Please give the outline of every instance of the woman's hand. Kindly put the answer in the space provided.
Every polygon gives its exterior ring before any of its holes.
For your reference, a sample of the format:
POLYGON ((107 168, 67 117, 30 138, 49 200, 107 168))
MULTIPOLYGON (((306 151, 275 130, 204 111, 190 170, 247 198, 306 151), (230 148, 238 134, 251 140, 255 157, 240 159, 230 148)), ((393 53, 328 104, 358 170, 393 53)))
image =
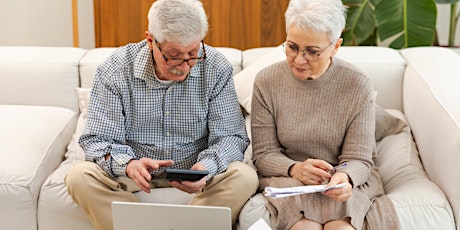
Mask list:
POLYGON ((339 173, 336 173, 331 177, 330 182, 326 185, 328 186, 332 186, 343 183, 346 183, 345 187, 341 188, 338 188, 332 189, 321 193, 323 194, 338 202, 343 202, 345 201, 352 196, 352 187, 349 181, 349 178, 347 174, 342 172, 337 172, 339 173))
POLYGON ((297 163, 291 168, 290 172, 290 176, 301 181, 304 185, 318 185, 322 184, 326 181, 332 176, 328 172, 328 170, 332 170, 333 166, 327 162, 323 160, 315 159, 308 159, 303 162, 297 163))
MULTIPOLYGON (((189 194, 198 192, 202 190, 205 187, 206 183, 206 177, 203 177, 201 180, 197 181, 180 181, 182 182, 176 181, 169 181, 168 183, 172 186, 182 191, 189 193, 189 194)), ((198 164, 193 165, 191 169, 192 170, 206 170, 205 166, 200 163, 196 163, 198 164)))

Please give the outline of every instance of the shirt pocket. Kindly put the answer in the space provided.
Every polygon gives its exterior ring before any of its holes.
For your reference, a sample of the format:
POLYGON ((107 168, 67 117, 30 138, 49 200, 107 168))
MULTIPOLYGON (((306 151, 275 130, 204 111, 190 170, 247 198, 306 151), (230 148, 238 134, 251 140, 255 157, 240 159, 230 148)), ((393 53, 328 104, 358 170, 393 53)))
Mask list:
POLYGON ((207 138, 209 133, 208 129, 208 125, 207 110, 197 107, 188 111, 186 117, 185 115, 182 119, 178 119, 176 125, 175 129, 178 145, 186 145, 190 143, 195 142, 201 139, 207 138))
POLYGON ((163 109, 159 106, 145 106, 135 106, 131 114, 132 116, 131 129, 130 127, 128 131, 128 139, 137 142, 141 144, 147 144, 160 145, 161 141, 161 137, 163 120, 163 109))

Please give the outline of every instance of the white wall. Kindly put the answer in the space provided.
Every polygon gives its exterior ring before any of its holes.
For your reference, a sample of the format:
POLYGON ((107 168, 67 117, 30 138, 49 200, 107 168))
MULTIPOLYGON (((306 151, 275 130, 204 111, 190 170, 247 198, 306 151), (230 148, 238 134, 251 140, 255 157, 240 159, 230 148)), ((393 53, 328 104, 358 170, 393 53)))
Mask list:
MULTIPOLYGON (((438 38, 440 45, 447 46, 449 37, 450 17, 450 4, 437 4, 438 13, 437 14, 437 22, 438 38)), ((460 46, 460 20, 457 25, 455 39, 455 44, 456 46, 460 46)))
MULTIPOLYGON (((0 0, 0 46, 74 46, 73 38, 72 15, 72 0, 0 0)), ((95 44, 94 31, 93 0, 78 0, 79 38, 80 47, 87 48, 94 48, 95 44)))

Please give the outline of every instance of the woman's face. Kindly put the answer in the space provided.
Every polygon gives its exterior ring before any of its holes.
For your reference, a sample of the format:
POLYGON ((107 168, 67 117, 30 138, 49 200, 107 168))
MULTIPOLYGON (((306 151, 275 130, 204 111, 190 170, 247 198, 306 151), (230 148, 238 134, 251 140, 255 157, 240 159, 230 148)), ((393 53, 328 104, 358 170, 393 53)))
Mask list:
POLYGON ((288 28, 285 46, 286 56, 289 66, 295 77, 303 80, 319 78, 328 68, 331 62, 332 57, 335 55, 342 42, 342 38, 337 41, 331 41, 328 34, 324 32, 322 33, 315 33, 309 29, 305 30, 296 26, 292 26, 288 28))

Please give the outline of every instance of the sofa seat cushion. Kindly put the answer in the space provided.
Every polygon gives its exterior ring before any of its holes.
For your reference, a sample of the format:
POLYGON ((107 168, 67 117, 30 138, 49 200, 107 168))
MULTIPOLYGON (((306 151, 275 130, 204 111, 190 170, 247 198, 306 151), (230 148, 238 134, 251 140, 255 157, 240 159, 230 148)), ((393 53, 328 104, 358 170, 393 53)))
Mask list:
POLYGON ((36 229, 36 206, 40 188, 47 177, 59 164, 62 160, 65 152, 65 148, 71 137, 76 121, 76 115, 74 111, 60 107, 38 106, 0 105, 0 159, 0 203, 3 207, 0 210, 0 221, 4 229, 36 229))
MULTIPOLYGON (((80 206, 75 203, 67 192, 66 186, 64 182, 64 178, 71 167, 80 162, 83 161, 79 159, 69 158, 62 162, 59 166, 46 180, 42 187, 38 204, 38 223, 39 229, 56 230, 67 229, 69 225, 74 229, 93 229, 89 219, 80 206)), ((142 191, 134 193, 140 202, 153 203, 186 204, 193 198, 194 194, 189 194, 173 188, 159 188, 157 189, 151 189, 150 195, 142 191)))
MULTIPOLYGON (((400 229, 455 229, 455 224, 453 214, 448 201, 441 189, 429 179, 425 173, 414 141, 412 137, 410 127, 406 126, 400 133, 383 138, 377 145, 378 156, 375 160, 375 163, 379 168, 383 185, 386 193, 393 203, 400 222, 400 229)), ((406 122, 405 116, 399 110, 386 110, 391 114, 406 122)))

